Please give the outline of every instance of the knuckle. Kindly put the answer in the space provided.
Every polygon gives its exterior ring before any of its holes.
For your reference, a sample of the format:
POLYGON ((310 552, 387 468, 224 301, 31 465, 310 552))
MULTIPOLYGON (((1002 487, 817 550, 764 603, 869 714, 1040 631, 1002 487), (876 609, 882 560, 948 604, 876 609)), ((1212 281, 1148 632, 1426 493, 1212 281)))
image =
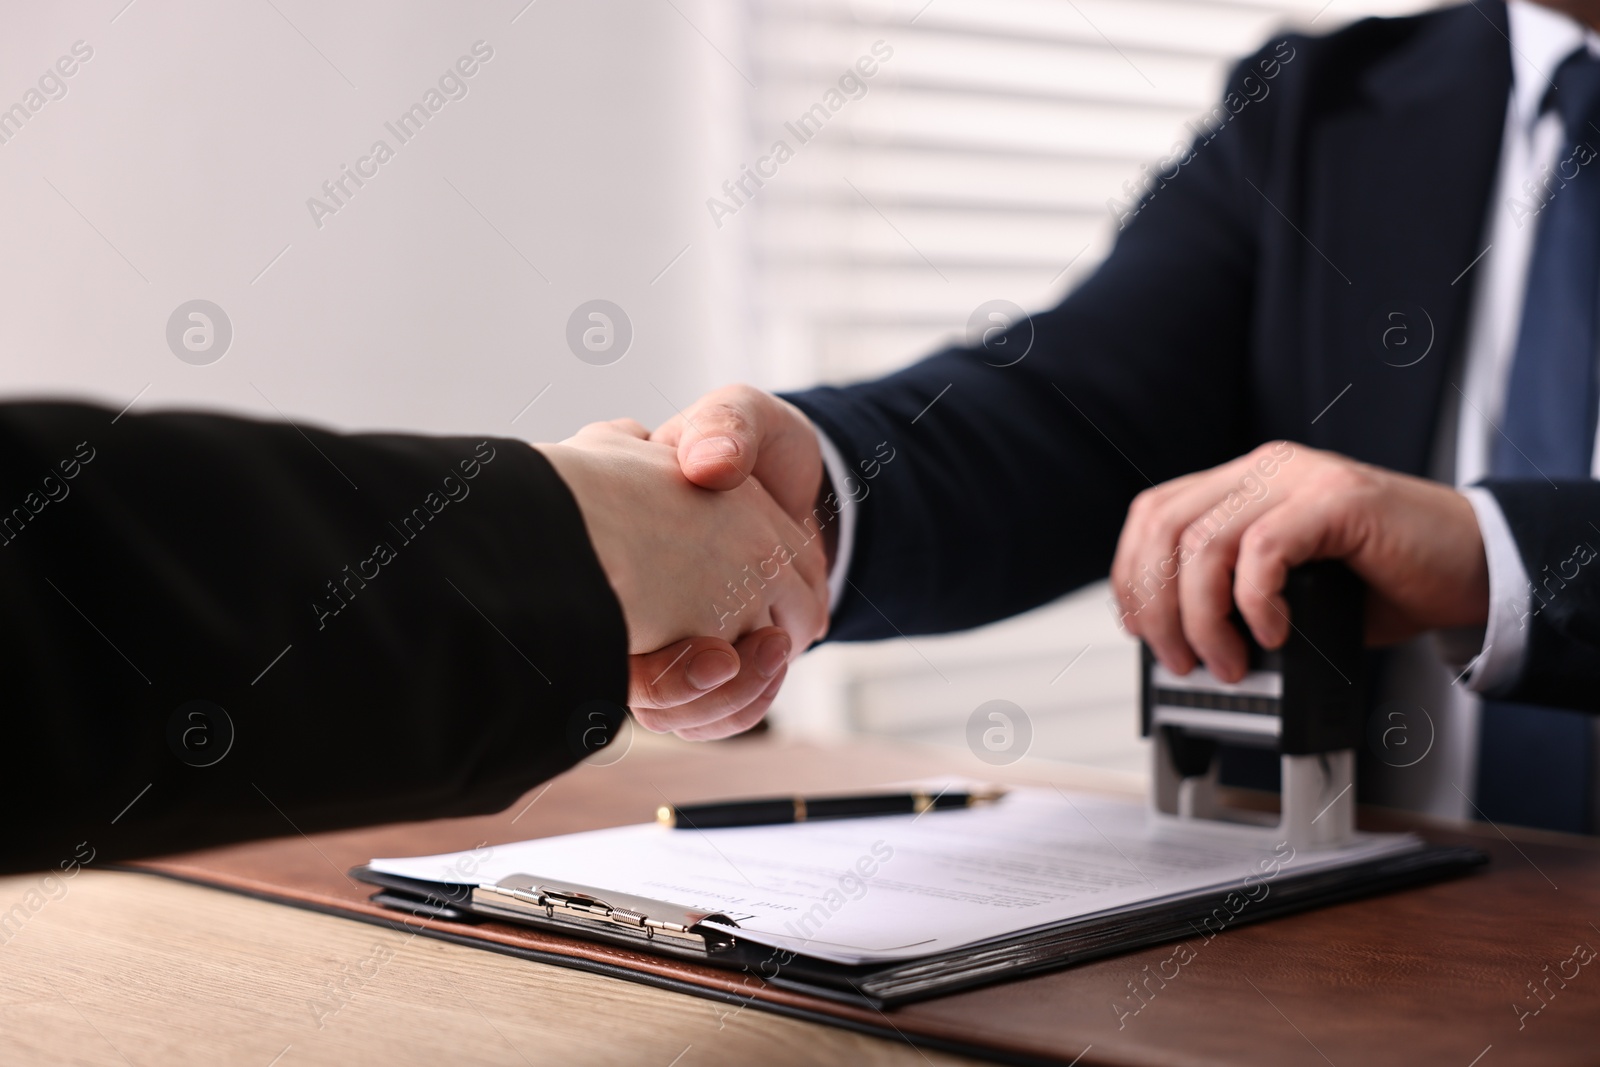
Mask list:
POLYGON ((730 397, 720 397, 709 402, 703 410, 699 421, 711 423, 721 430, 747 435, 753 430, 754 426, 751 412, 751 403, 744 398, 730 397))
POLYGON ((740 382, 728 386, 714 394, 724 400, 742 407, 747 407, 758 403, 766 395, 764 391, 751 384, 740 382))
POLYGON ((1242 535, 1240 544, 1241 554, 1262 557, 1271 556, 1278 547, 1278 540, 1272 524, 1267 521, 1259 521, 1250 525, 1242 535))
POLYGON ((1179 633, 1184 643, 1203 657, 1219 647, 1218 630, 1221 617, 1207 605, 1194 604, 1185 606, 1180 618, 1179 633))
POLYGON ((1191 523, 1164 512, 1150 521, 1149 526, 1151 540, 1158 545, 1163 553, 1170 553, 1171 549, 1179 544, 1181 539, 1191 527, 1191 523))
POLYGON ((773 680, 745 710, 745 714, 749 716, 751 726, 762 717, 775 701, 786 679, 788 667, 784 666, 773 680))
POLYGON ((1200 555, 1210 542, 1211 538, 1196 522, 1190 522, 1184 526, 1177 536, 1177 544, 1185 550, 1191 560, 1200 555))
POLYGON ((1162 601, 1157 600, 1144 605, 1144 609, 1140 615, 1142 632, 1152 643, 1164 645, 1174 640, 1180 632, 1175 611, 1171 609, 1162 601))
POLYGON ((635 705, 630 708, 635 720, 640 726, 649 731, 655 733, 665 732, 666 727, 655 708, 635 705))
POLYGON ((1183 620, 1182 631, 1185 641, 1193 648, 1202 655, 1212 649, 1213 643, 1210 639, 1212 629, 1209 620, 1202 620, 1193 612, 1186 612, 1183 620))
POLYGON ((1368 495, 1376 489, 1378 480, 1370 470, 1350 463, 1338 463, 1328 467, 1318 479, 1319 485, 1323 492, 1333 497, 1358 497, 1368 495))
POLYGON ((660 672, 644 684, 643 698, 649 708, 659 711, 673 707, 682 702, 678 691, 676 667, 660 672))
POLYGON ((1263 607, 1269 602, 1267 597, 1251 583, 1242 578, 1234 583, 1233 594, 1234 599, 1242 612, 1251 611, 1263 607))
POLYGON ((828 629, 830 618, 828 599, 829 593, 828 588, 824 585, 806 598, 809 609, 808 617, 811 640, 818 640, 828 629))
POLYGON ((1151 487, 1139 492, 1131 501, 1128 511, 1128 518, 1130 525, 1136 522, 1142 523, 1148 520, 1158 505, 1161 494, 1159 487, 1151 487))
POLYGON ((697 700, 694 705, 699 722, 719 719, 736 712, 743 706, 747 699, 747 694, 731 682, 697 700))

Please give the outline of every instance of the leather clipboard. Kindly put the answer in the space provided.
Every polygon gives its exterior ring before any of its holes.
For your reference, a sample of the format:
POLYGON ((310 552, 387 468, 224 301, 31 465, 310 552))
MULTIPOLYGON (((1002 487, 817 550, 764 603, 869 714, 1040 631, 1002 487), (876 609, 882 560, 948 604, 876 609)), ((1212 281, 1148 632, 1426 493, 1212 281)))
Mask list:
MULTIPOLYGON (((635 752, 619 767, 581 767, 497 815, 283 837, 140 862, 137 869, 545 963, 621 978, 719 1001, 731 1010, 758 1009, 1006 1063, 1070 1063, 1085 1047, 1076 1032, 1094 1030, 1097 1052, 1120 1040, 1116 1014, 1108 1009, 1130 979, 1174 955, 1174 936, 1199 946, 1201 938, 1178 929, 1123 931, 1117 944, 1080 965, 1031 974, 1026 966, 1015 966, 1006 980, 893 1007, 849 990, 810 980, 772 980, 753 966, 729 968, 525 925, 401 911, 372 898, 375 886, 352 880, 346 873, 376 855, 423 854, 637 822, 666 797, 675 804, 734 790, 770 789, 778 774, 798 789, 837 788, 938 773, 940 765, 926 754, 866 749, 850 753, 753 742, 724 749, 635 752)), ((1398 915, 1403 928, 1417 928, 1444 897, 1478 906, 1469 888, 1484 879, 1468 878, 1230 931, 1204 951, 1212 959, 1323 952, 1333 928, 1346 943, 1365 926, 1377 946, 1398 936, 1391 926, 1398 915)), ((1220 962, 1188 984, 1192 991, 1230 974, 1220 962)), ((1477 840, 1457 834, 1429 834, 1473 845, 1477 840)), ((1168 1009, 1175 1020, 1185 1014, 1177 1005, 1168 1009)), ((1395 887, 1374 883, 1367 893, 1395 887)), ((1098 1061, 1091 1053, 1079 1066, 1098 1061)))

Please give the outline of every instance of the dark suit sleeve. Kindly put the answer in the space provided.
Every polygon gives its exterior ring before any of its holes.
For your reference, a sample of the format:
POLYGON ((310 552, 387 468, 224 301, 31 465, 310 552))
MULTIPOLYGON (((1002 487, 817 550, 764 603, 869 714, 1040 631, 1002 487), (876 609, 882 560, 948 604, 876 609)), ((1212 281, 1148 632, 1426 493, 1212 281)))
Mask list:
POLYGON ((620 608, 594 555, 575 501, 542 455, 516 440, 336 433, 199 414, 121 415, 86 405, 0 404, 0 652, 8 753, 0 868, 57 867, 90 851, 97 861, 268 835, 500 810, 532 786, 571 765, 619 725, 626 693, 626 634, 620 608))
MULTIPOLYGON (((1263 158, 1285 89, 1244 107, 1217 130, 1157 167, 1141 206, 1110 205, 1125 224, 1107 261, 1060 304, 1008 332, 1003 355, 977 346, 945 350, 883 380, 789 396, 835 443, 860 482, 860 510, 848 589, 836 607, 831 635, 848 641, 964 628, 1016 613, 1105 575, 1130 498, 1146 486, 1231 458, 1253 447, 1247 415, 1253 394, 1248 359, 1259 219, 1270 207, 1251 186, 1265 187, 1263 158)), ((1235 87, 1265 54, 1243 63, 1228 82, 1235 87)))
POLYGON ((1499 504, 1513 535, 1530 582, 1529 614, 1524 620, 1527 641, 1520 676, 1496 698, 1519 702, 1600 711, 1600 483, 1592 480, 1557 482, 1489 479, 1483 483, 1499 504))

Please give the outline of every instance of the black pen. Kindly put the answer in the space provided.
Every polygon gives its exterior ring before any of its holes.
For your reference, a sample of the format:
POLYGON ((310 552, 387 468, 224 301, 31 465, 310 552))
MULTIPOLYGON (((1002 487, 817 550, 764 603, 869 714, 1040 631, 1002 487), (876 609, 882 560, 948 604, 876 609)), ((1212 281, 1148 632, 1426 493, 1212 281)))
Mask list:
POLYGON ((662 805, 657 811, 657 820, 665 827, 683 829, 706 829, 795 823, 811 821, 920 813, 961 808, 997 801, 1006 794, 1001 788, 976 791, 915 791, 906 793, 819 797, 792 797, 734 800, 677 806, 662 805))

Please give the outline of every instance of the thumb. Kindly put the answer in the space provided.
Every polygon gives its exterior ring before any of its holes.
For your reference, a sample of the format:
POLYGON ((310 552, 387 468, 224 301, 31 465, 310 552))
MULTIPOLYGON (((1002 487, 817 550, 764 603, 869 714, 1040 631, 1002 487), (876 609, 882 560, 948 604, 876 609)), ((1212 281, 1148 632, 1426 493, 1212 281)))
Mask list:
POLYGON ((708 489, 730 490, 755 477, 789 517, 797 519, 809 515, 823 486, 824 467, 817 435, 807 417, 791 403, 749 385, 735 385, 711 392, 657 431, 651 439, 674 445, 683 475, 693 483, 708 489))
POLYGON ((755 470, 769 420, 767 408, 776 400, 759 390, 746 386, 730 386, 708 394, 656 431, 652 439, 676 446, 680 468, 689 481, 708 489, 728 490, 739 487, 755 470))
MULTIPOLYGON (((712 637, 697 637, 683 640, 653 652, 631 655, 628 703, 638 716, 642 709, 672 709, 692 701, 735 677, 739 673, 741 662, 737 648, 723 640, 712 637)), ((653 728, 651 722, 645 722, 646 728, 653 728)))

